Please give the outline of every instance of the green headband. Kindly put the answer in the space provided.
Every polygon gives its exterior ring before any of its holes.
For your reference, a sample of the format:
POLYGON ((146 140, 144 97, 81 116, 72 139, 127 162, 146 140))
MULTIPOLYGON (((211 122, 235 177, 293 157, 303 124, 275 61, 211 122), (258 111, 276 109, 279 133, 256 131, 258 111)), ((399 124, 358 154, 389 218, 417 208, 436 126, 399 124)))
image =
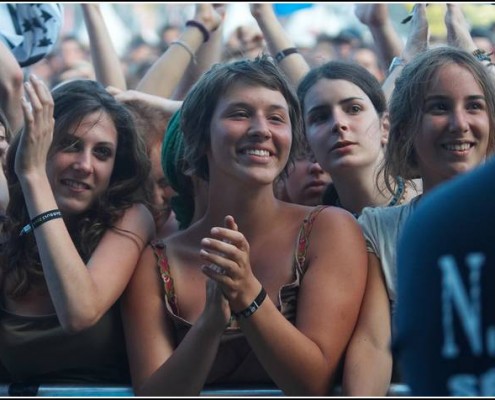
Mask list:
POLYGON ((176 191, 177 195, 171 199, 171 206, 179 223, 179 229, 185 229, 190 224, 194 211, 193 185, 190 177, 183 173, 184 158, 185 146, 182 132, 180 128, 181 113, 179 108, 172 116, 167 126, 164 139, 162 143, 161 160, 162 169, 172 188, 176 191))

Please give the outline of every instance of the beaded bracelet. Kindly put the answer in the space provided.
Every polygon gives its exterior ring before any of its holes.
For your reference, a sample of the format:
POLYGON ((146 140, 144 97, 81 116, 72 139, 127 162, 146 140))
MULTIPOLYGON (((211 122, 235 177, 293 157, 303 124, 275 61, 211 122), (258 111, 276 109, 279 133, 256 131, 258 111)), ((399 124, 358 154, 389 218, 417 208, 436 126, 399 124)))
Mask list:
POLYGON ((491 56, 492 52, 488 53, 486 51, 479 49, 475 49, 472 53, 475 58, 476 58, 480 61, 491 61, 490 54, 491 56))
POLYGON ((188 26, 193 26, 197 28, 202 32, 203 36, 203 42, 207 42, 208 41, 210 37, 210 33, 208 30, 202 23, 195 20, 188 20, 185 25, 188 26))
POLYGON ((298 53, 298 52, 297 48, 293 47, 292 47, 282 50, 275 55, 275 60, 279 63, 286 57, 289 55, 293 54, 298 53))
POLYGON ((193 63, 196 64, 197 62, 195 55, 193 51, 188 44, 181 40, 176 40, 174 41, 173 41, 169 44, 171 45, 175 44, 180 46, 188 52, 191 58, 193 63))
POLYGON ((267 295, 267 294, 263 287, 262 287, 260 292, 256 298, 254 300, 248 307, 241 311, 237 312, 232 311, 232 316, 237 319, 241 317, 246 318, 250 317, 261 305, 265 299, 267 295))
POLYGON ((26 225, 21 229, 19 236, 23 236, 29 233, 44 223, 57 218, 62 218, 62 214, 58 209, 54 209, 40 214, 34 218, 26 225))

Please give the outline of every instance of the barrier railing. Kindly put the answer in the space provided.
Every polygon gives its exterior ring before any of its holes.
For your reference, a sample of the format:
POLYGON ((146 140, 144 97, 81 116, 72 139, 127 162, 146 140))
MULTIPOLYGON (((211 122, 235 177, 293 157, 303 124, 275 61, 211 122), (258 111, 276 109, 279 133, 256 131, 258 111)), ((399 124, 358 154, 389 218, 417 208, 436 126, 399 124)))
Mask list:
MULTIPOLYGON (((14 396, 31 397, 37 396, 40 397, 133 397, 134 393, 131 386, 123 385, 108 385, 52 384, 31 385, 25 384, 0 384, 0 397, 14 396)), ((200 396, 220 397, 222 396, 235 397, 247 397, 256 396, 271 397, 284 396, 283 392, 277 388, 272 386, 240 386, 214 386, 208 387, 201 391, 200 396)), ((407 385, 399 384, 392 384, 389 389, 387 396, 395 397, 410 396, 410 391, 407 385)), ((334 395, 340 395, 340 388, 336 388, 334 395)))

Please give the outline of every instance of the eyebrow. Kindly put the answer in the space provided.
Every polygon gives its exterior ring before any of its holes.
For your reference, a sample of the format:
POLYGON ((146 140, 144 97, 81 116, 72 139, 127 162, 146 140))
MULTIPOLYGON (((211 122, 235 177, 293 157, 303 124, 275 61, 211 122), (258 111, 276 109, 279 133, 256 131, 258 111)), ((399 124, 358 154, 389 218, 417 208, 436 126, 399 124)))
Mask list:
MULTIPOLYGON (((226 108, 227 109, 234 107, 240 107, 253 108, 253 104, 251 103, 247 103, 242 101, 238 101, 238 102, 229 103, 226 108)), ((284 110, 288 111, 288 106, 285 106, 281 104, 273 104, 268 107, 269 110, 284 110)))
POLYGON ((360 97, 357 96, 351 97, 340 100, 338 104, 342 104, 356 100, 365 101, 365 98, 360 97))
MULTIPOLYGON (((355 97, 350 97, 340 100, 337 104, 341 105, 346 103, 351 102, 355 100, 366 101, 365 98, 354 96, 355 97)), ((326 108, 326 105, 320 104, 319 104, 315 106, 309 109, 308 108, 308 113, 312 111, 317 110, 321 108, 326 108)))
MULTIPOLYGON (((112 147, 117 147, 117 144, 112 142, 104 141, 100 141, 95 144, 100 145, 106 145, 112 147)), ((68 132, 67 135, 76 141, 82 141, 82 137, 80 136, 75 135, 74 133, 68 132)))
POLYGON ((105 145, 112 146, 116 146, 116 144, 112 142, 104 141, 100 141, 96 143, 99 145, 105 145))
MULTIPOLYGON (((442 100, 447 99, 450 97, 446 95, 430 95, 432 96, 427 96, 425 99, 425 101, 437 100, 442 100)), ((484 95, 468 95, 470 96, 466 96, 467 100, 481 100, 486 101, 486 99, 484 95)))

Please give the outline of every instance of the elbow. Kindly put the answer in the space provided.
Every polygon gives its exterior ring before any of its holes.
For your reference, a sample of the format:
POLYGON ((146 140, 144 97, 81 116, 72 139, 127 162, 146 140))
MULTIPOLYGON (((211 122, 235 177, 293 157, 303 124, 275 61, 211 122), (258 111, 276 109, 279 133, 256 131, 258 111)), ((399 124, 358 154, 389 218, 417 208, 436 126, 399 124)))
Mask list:
POLYGON ((313 387, 309 388, 305 391, 304 396, 313 397, 327 397, 332 395, 332 386, 325 382, 324 384, 323 384, 319 387, 313 387))
POLYGON ((59 317, 59 321, 64 332, 71 334, 76 334, 94 326, 98 322, 100 318, 95 313, 89 314, 87 313, 83 315, 67 315, 63 317, 59 317))
POLYGON ((284 395, 288 396, 305 397, 326 397, 332 394, 333 385, 326 381, 319 385, 314 385, 316 384, 306 386, 293 391, 292 390, 284 391, 284 395))
POLYGON ((20 99, 23 93, 23 87, 24 77, 22 69, 20 67, 12 71, 9 80, 0 80, 0 84, 2 89, 3 94, 8 102, 12 99, 20 99))
POLYGON ((0 79, 0 106, 5 113, 11 129, 16 134, 22 127, 24 123, 21 103, 21 99, 23 95, 23 73, 21 69, 19 69, 11 73, 8 80, 0 79))
POLYGON ((16 95, 22 93, 23 84, 24 80, 24 74, 21 68, 19 68, 14 71, 13 70, 12 79, 12 93, 16 95))
POLYGON ((302 382, 298 387, 288 388, 283 391, 285 396, 310 397, 327 397, 332 395, 334 390, 335 372, 336 371, 330 372, 322 374, 316 379, 310 379, 306 382, 302 382))

